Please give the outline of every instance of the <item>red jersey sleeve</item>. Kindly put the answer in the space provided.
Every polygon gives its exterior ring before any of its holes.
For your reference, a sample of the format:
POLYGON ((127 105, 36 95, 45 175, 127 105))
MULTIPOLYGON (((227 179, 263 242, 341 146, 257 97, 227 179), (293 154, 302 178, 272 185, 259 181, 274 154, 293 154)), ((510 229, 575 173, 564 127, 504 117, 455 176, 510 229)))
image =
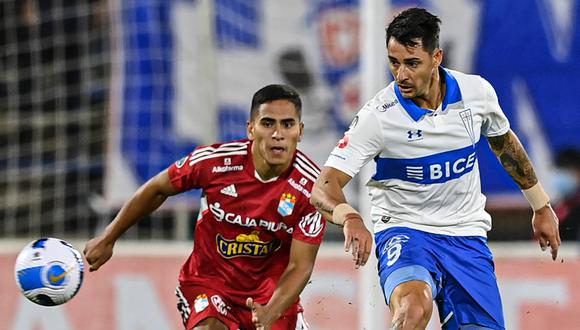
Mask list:
POLYGON ((197 149, 190 154, 184 157, 174 163, 168 168, 168 172, 171 182, 176 189, 181 192, 197 188, 201 188, 203 184, 199 179, 204 177, 200 173, 202 169, 200 162, 194 162, 197 149))
POLYGON ((311 205, 307 205, 304 209, 301 216, 294 229, 293 234, 293 238, 307 243, 316 244, 321 244, 326 228, 326 219, 311 205))

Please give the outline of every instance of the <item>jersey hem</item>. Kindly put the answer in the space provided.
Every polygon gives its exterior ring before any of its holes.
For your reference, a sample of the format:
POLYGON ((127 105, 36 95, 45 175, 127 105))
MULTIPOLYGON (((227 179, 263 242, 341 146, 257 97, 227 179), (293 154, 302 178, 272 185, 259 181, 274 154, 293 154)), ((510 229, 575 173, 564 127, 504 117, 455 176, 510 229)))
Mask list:
POLYGON ((353 171, 349 169, 345 168, 343 168, 332 161, 329 158, 324 165, 326 167, 330 167, 342 172, 353 178, 358 174, 358 170, 356 173, 353 171))
POLYGON ((486 134, 488 135, 484 135, 487 137, 495 137, 500 136, 505 134, 509 131, 510 127, 509 124, 508 126, 498 131, 491 133, 486 134))
POLYGON ((403 224, 401 223, 385 224, 379 220, 374 226, 374 232, 375 234, 386 229, 397 227, 401 227, 414 229, 429 233, 436 234, 451 236, 479 236, 487 238, 487 231, 483 228, 459 228, 455 226, 451 226, 443 228, 439 228, 431 226, 425 225, 421 225, 407 222, 403 224))

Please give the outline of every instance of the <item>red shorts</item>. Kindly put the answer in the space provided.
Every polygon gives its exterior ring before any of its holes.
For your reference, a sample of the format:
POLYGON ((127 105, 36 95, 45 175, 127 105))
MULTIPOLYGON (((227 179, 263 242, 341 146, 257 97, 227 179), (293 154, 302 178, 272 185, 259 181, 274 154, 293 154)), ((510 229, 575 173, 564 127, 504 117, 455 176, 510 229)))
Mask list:
MULTIPOLYGON (((244 305, 240 305, 241 302, 234 303, 224 294, 217 290, 201 286, 189 286, 179 286, 175 289, 178 300, 177 307, 181 315, 186 330, 192 329, 202 321, 208 318, 215 318, 222 322, 231 330, 236 330, 240 329, 245 330, 256 329, 252 322, 252 312, 244 305)), ((309 327, 303 318, 302 311, 298 304, 293 304, 273 325, 270 330, 289 330, 302 329, 307 330, 309 327)))

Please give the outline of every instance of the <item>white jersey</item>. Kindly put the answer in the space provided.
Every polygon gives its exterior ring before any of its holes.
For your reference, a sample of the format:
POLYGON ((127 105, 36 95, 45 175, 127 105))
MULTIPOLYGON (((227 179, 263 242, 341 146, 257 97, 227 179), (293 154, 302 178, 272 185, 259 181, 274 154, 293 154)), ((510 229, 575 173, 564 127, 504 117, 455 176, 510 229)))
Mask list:
POLYGON ((481 136, 498 136, 509 132, 509 123, 498 103, 496 94, 492 86, 480 76, 466 74, 442 68, 441 76, 446 82, 446 93, 442 105, 436 110, 423 109, 401 95, 395 83, 390 84, 382 90, 361 109, 343 138, 331 153, 325 165, 339 170, 353 177, 372 158, 376 163, 376 172, 367 184, 371 198, 371 213, 375 232, 391 227, 402 226, 438 234, 461 236, 473 235, 484 236, 491 228, 491 217, 484 209, 486 198, 481 192, 481 187, 476 148, 481 136))

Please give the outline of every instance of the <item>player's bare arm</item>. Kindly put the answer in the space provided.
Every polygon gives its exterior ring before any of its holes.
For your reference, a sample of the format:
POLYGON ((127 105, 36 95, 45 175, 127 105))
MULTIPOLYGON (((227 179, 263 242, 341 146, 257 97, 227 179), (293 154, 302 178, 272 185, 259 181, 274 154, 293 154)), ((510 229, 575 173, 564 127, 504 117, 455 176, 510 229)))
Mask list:
POLYGON ((328 167, 323 167, 323 168, 318 178, 313 187, 311 199, 311 204, 316 207, 318 211, 322 213, 328 221, 338 225, 342 225, 342 222, 336 222, 333 218, 333 211, 337 204, 346 203, 346 199, 342 190, 342 189, 352 178, 341 171, 328 167))
POLYGON ((552 259, 556 260, 558 249, 561 243, 558 227, 558 220, 552 208, 549 203, 549 199, 538 180, 530 160, 521 143, 513 131, 509 130, 506 134, 500 136, 487 138, 493 151, 499 159, 504 168, 522 190, 532 206, 534 213, 532 220, 532 225, 534 234, 539 241, 540 245, 543 251, 549 246, 551 249, 552 259))
POLYGON ((289 264, 282 275, 274 292, 268 303, 264 305, 254 302, 252 298, 248 298, 246 304, 252 311, 252 321, 258 330, 265 329, 269 329, 271 325, 275 323, 289 306, 295 302, 306 285, 312 273, 319 247, 317 244, 312 244, 293 239, 291 244, 289 264))
POLYGON ((529 189, 538 182, 535 172, 527 154, 516 135, 510 129, 506 134, 494 137, 488 137, 489 143, 493 151, 499 159, 503 167, 518 185, 522 189, 529 189))
POLYGON ((89 270, 93 271, 97 270, 110 259, 113 253, 113 248, 116 241, 120 236, 140 219, 150 214, 163 204, 167 197, 174 195, 178 192, 171 184, 167 170, 161 172, 141 186, 129 200, 124 205, 113 221, 108 225, 102 234, 92 239, 87 243, 83 252, 87 261, 90 266, 89 270))
POLYGON ((352 178, 345 173, 330 167, 324 167, 313 187, 312 195, 310 201, 329 221, 337 225, 342 226, 345 237, 345 252, 351 251, 356 268, 366 265, 372 246, 372 234, 368 231, 360 214, 346 202, 342 189, 352 178))

